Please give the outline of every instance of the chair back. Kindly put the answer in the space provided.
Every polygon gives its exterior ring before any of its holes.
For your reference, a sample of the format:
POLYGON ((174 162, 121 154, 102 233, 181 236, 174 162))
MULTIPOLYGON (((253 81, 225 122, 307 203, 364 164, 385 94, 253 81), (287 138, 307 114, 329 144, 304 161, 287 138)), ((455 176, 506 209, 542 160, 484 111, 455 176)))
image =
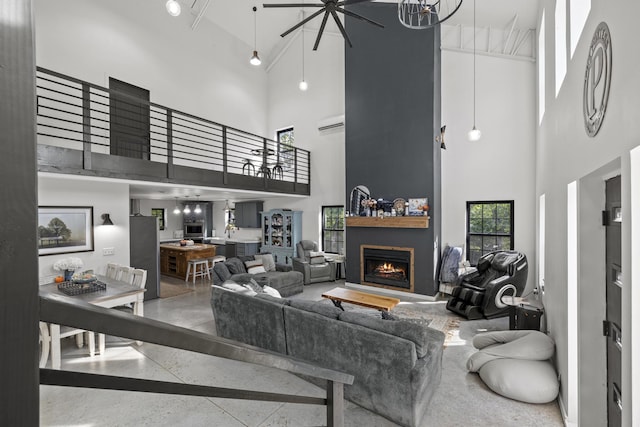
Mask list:
POLYGON ((119 264, 115 263, 108 263, 107 266, 105 275, 109 278, 114 279, 116 279, 118 267, 119 267, 119 264))
POLYGON ((130 275, 130 283, 134 286, 139 287, 137 288, 143 289, 146 287, 147 271, 143 269, 133 269, 130 275))
POLYGON ((297 243, 296 247, 297 251, 297 257, 305 260, 306 261, 310 261, 310 252, 318 252, 318 247, 316 242, 309 240, 302 240, 297 243))
POLYGON ((131 283, 131 274, 133 270, 133 268, 128 266, 124 266, 120 265, 121 266, 118 266, 115 279, 131 283))

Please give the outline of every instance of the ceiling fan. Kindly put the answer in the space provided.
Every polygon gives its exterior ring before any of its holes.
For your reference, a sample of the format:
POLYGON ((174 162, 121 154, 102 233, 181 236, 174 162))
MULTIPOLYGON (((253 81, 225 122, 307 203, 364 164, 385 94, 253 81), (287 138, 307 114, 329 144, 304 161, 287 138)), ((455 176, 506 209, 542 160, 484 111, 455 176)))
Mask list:
POLYGON ((272 4, 263 4, 263 8, 277 8, 294 7, 298 8, 309 7, 319 7, 320 9, 303 20, 280 35, 283 37, 310 21, 324 12, 324 16, 314 45, 313 50, 317 50, 319 44, 329 15, 331 15, 335 21, 337 26, 348 45, 352 48, 352 44, 336 12, 364 21, 381 28, 385 26, 356 13, 344 9, 344 6, 368 1, 372 0, 321 0, 323 3, 294 3, 272 4))

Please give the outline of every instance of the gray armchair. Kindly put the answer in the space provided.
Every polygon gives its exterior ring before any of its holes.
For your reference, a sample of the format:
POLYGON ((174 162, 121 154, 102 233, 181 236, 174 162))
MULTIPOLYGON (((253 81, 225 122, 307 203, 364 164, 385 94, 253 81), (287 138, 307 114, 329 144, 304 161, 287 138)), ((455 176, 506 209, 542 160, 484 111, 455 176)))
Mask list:
POLYGON ((328 281, 335 281, 336 275, 336 266, 335 262, 324 259, 324 256, 319 256, 311 257, 311 252, 318 252, 318 248, 317 243, 309 240, 301 240, 296 246, 296 257, 292 259, 293 269, 302 273, 304 277, 304 286, 312 283, 328 281))

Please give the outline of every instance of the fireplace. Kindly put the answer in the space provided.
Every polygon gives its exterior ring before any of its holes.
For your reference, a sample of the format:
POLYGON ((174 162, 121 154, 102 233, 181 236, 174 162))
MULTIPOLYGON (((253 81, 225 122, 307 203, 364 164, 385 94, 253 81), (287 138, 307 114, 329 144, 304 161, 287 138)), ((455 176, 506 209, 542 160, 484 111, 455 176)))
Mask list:
POLYGON ((413 248, 402 248, 387 246, 381 246, 361 245, 361 284, 375 286, 404 291, 413 292, 414 285, 413 280, 413 248))

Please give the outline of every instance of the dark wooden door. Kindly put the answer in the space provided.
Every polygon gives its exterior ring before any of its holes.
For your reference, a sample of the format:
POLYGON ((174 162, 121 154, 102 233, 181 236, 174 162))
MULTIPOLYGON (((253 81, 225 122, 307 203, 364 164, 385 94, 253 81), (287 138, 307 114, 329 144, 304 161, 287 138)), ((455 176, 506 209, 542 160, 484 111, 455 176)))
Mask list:
POLYGON ((622 406, 621 383, 621 355, 622 351, 621 310, 622 279, 621 272, 621 226, 622 222, 621 209, 621 177, 617 176, 606 181, 606 272, 606 312, 605 329, 607 337, 606 343, 607 363, 607 401, 608 423, 609 427, 621 426, 622 406))
POLYGON ((150 152, 150 120, 149 91, 110 77, 109 86, 111 90, 110 99, 110 154, 115 155, 149 160, 150 152))

